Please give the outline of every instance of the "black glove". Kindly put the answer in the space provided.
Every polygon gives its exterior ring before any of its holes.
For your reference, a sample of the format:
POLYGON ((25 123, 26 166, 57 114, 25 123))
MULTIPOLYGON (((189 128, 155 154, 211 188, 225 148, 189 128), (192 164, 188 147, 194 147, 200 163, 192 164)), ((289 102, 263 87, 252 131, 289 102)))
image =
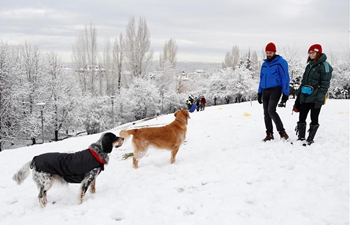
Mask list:
POLYGON ((323 101, 317 100, 316 101, 314 107, 316 109, 321 108, 322 104, 323 106, 323 101))
POLYGON ((262 93, 258 93, 258 103, 261 104, 262 104, 262 93))
POLYGON ((286 101, 288 100, 289 96, 284 94, 283 95, 281 99, 281 101, 278 105, 278 107, 286 107, 286 101))
POLYGON ((283 94, 281 101, 281 103, 287 103, 285 102, 289 99, 289 95, 287 95, 283 94))

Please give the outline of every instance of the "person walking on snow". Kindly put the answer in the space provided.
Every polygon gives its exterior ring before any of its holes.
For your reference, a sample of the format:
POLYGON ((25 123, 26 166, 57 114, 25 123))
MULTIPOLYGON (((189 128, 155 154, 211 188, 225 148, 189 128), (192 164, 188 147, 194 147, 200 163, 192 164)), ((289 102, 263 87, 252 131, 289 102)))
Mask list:
POLYGON ((265 141, 274 140, 273 131, 273 127, 272 120, 273 120, 279 133, 281 138, 287 140, 289 137, 286 132, 284 128, 283 124, 279 116, 276 111, 277 104, 283 92, 281 103, 285 104, 288 99, 289 93, 289 87, 290 79, 288 71, 288 65, 285 59, 284 59, 279 55, 276 54, 276 47, 274 43, 270 42, 265 48, 266 56, 262 65, 260 76, 260 80, 258 90, 258 100, 259 104, 263 104, 264 115, 264 119, 266 130, 266 137, 262 140, 265 141))
POLYGON ((202 96, 201 101, 201 110, 202 112, 205 108, 206 102, 206 100, 204 96, 202 96))
POLYGON ((322 46, 319 44, 315 44, 309 47, 308 54, 307 65, 304 73, 302 79, 301 84, 296 93, 297 98, 293 107, 293 111, 299 112, 299 121, 297 122, 296 131, 298 136, 298 140, 303 141, 305 140, 306 126, 306 118, 310 110, 311 114, 310 116, 311 120, 308 137, 306 141, 309 146, 314 142, 314 138, 317 131, 319 127, 319 122, 318 118, 327 93, 329 88, 332 75, 333 68, 326 61, 327 57, 322 51, 322 46))
POLYGON ((200 99, 199 96, 196 100, 196 105, 197 113, 199 111, 200 107, 200 99))

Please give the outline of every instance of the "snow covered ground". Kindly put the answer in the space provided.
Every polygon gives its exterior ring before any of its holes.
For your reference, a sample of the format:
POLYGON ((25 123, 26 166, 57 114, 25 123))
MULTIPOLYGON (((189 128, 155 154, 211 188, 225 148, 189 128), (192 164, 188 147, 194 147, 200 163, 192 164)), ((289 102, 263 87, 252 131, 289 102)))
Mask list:
MULTIPOLYGON (((77 205, 79 184, 64 186, 57 184, 48 191, 48 204, 46 208, 40 208, 37 198, 38 190, 30 175, 20 187, 11 178, 15 172, 35 155, 47 152, 67 152, 83 150, 99 138, 101 134, 73 138, 55 143, 50 143, 0 152, 0 162, 2 174, 0 178, 0 225, 33 224, 103 224, 192 225, 234 224, 241 225, 342 225, 349 224, 349 100, 328 100, 327 104, 321 109, 320 126, 313 145, 308 147, 279 140, 277 132, 275 140, 267 143, 261 141, 265 135, 262 107, 257 102, 208 107, 205 111, 192 113, 189 121, 186 141, 180 149, 175 165, 169 164, 170 152, 152 149, 140 161, 138 170, 133 169, 131 159, 121 160, 124 153, 131 152, 131 140, 127 141, 121 148, 112 152, 109 163, 97 179, 97 194, 86 193, 83 204, 77 205)), ((287 108, 277 108, 291 139, 296 139, 294 128, 298 119, 298 114, 290 114, 294 99, 287 102, 287 108)), ((175 117, 171 114, 137 124, 137 126, 166 124, 171 122, 175 117)), ((121 128, 110 130, 118 134, 121 128)))

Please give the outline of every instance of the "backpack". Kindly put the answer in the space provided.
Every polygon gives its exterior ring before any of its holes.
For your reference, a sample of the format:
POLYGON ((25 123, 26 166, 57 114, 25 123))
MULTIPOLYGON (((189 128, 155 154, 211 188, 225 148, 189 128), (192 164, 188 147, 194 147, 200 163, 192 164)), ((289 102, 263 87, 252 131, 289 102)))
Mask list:
MULTIPOLYGON (((328 73, 330 72, 329 66, 328 62, 324 61, 323 63, 325 67, 325 72, 328 73)), ((323 104, 325 105, 328 98, 328 92, 327 92, 324 97, 323 104)), ((321 82, 321 77, 320 80, 321 82)))

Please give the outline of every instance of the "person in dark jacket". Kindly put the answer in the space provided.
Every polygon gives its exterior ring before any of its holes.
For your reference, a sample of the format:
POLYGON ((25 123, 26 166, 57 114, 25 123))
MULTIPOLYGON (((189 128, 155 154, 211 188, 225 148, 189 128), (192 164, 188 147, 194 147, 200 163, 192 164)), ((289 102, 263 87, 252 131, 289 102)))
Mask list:
POLYGON ((199 96, 196 100, 196 108, 198 112, 200 108, 200 99, 199 96))
POLYGON ((201 101, 201 110, 204 110, 206 105, 206 100, 204 96, 202 96, 201 101))
POLYGON ((289 87, 290 79, 288 71, 288 65, 285 59, 280 56, 276 54, 276 47, 274 43, 271 42, 267 44, 265 50, 267 58, 263 62, 260 74, 260 79, 258 91, 258 101, 261 105, 263 103, 264 114, 264 118, 266 130, 266 137, 262 140, 265 141, 274 140, 273 131, 273 127, 272 120, 273 120, 279 133, 281 138, 287 140, 289 137, 286 132, 283 125, 282 121, 276 111, 277 104, 283 92, 281 103, 285 104, 288 99, 289 93, 289 87))
POLYGON ((329 88, 332 75, 333 68, 326 61, 327 57, 322 51, 322 46, 319 44, 315 44, 309 47, 308 54, 307 65, 304 73, 302 79, 301 84, 296 93, 297 98, 293 107, 293 110, 300 113, 299 118, 296 129, 298 137, 298 140, 303 141, 305 140, 306 127, 306 119, 309 112, 311 110, 310 116, 311 120, 308 137, 306 141, 309 146, 314 142, 314 138, 317 131, 319 127, 319 115, 327 93, 329 88))

